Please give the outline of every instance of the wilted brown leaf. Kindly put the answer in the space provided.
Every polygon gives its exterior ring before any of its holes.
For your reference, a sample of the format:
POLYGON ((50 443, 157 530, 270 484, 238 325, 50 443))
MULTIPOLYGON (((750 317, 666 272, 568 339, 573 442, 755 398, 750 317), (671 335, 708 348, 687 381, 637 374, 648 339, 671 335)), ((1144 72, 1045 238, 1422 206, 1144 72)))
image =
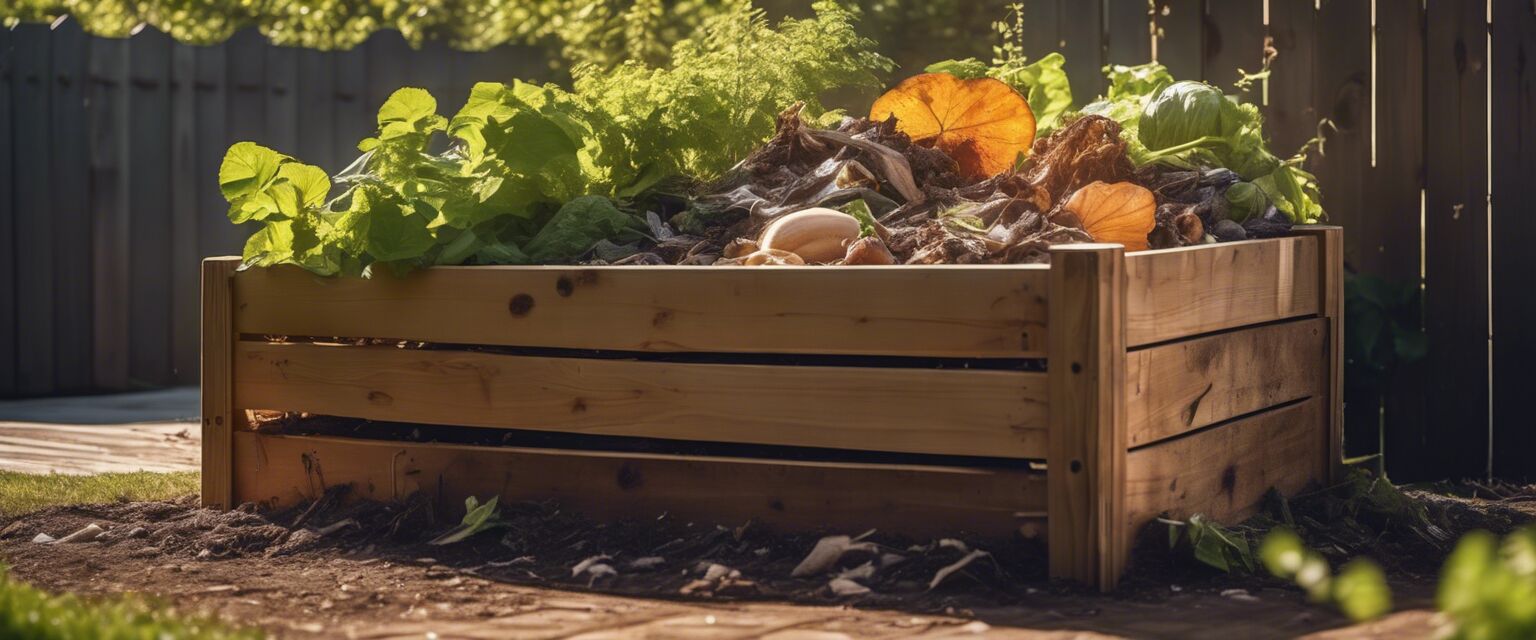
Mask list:
POLYGON ((1105 183, 1093 182, 1075 192, 1062 209, 1076 216, 1084 229, 1096 242, 1117 243, 1124 245, 1128 252, 1149 249, 1148 237, 1155 225, 1156 201, 1151 191, 1130 182, 1105 183))

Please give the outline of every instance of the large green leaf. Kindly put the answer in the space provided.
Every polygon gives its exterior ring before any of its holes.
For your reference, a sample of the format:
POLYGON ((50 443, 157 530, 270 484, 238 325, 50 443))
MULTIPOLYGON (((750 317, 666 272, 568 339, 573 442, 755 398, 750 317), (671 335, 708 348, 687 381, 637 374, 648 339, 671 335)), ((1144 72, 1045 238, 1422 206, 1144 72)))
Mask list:
POLYGON ((445 128, 446 120, 436 113, 437 103, 430 93, 423 89, 407 87, 395 91, 381 107, 378 113, 379 140, 388 140, 404 136, 426 134, 445 128))
POLYGON ((229 148, 221 164, 218 177, 221 191, 226 199, 232 203, 262 191, 276 176, 284 156, 271 149, 252 142, 239 142, 229 148))

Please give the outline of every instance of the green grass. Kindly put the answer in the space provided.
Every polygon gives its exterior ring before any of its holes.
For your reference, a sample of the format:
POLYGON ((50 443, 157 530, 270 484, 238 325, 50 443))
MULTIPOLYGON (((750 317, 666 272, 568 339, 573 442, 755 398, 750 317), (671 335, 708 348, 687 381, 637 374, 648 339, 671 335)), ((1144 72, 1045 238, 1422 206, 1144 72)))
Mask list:
MULTIPOLYGON (((88 601, 70 594, 53 595, 12 579, 7 568, 0 563, 0 638, 49 640, 82 638, 119 639, 231 639, 262 638, 260 631, 231 629, 210 618, 187 616, 135 596, 88 601)), ((196 493, 200 489, 198 472, 161 473, 143 472, 86 475, 32 474, 0 471, 0 515, 14 516, 56 505, 100 503, 128 500, 162 500, 196 493)))
POLYGON ((140 599, 128 597, 97 602, 87 601, 72 595, 52 595, 10 578, 5 567, 0 564, 0 638, 55 640, 91 638, 104 640, 129 639, 254 639, 263 637, 257 630, 233 630, 210 618, 181 616, 170 610, 154 606, 140 599))
POLYGON ((128 501, 162 500, 198 493, 200 485, 198 472, 155 473, 151 472, 109 473, 90 475, 34 474, 0 471, 0 516, 14 516, 50 506, 128 501))

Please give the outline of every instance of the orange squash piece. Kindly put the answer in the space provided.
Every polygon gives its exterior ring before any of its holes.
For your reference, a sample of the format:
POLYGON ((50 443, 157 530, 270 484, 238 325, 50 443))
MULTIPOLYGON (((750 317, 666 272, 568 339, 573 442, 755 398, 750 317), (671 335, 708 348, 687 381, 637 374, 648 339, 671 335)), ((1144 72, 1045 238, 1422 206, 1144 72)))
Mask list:
POLYGON ((1155 227, 1156 202, 1153 193, 1147 189, 1129 182, 1108 183, 1096 181, 1081 188, 1071 196, 1062 209, 1077 216, 1084 230, 1098 242, 1123 244, 1128 252, 1149 249, 1148 235, 1155 227))
POLYGON ((939 148, 951 156, 968 177, 982 179, 997 175, 1011 168, 1020 154, 1028 150, 1035 137, 1036 121, 1025 97, 1004 83, 992 78, 961 79, 946 73, 926 73, 909 78, 877 99, 872 108, 870 118, 879 121, 895 115, 898 130, 906 134, 916 143, 939 148))

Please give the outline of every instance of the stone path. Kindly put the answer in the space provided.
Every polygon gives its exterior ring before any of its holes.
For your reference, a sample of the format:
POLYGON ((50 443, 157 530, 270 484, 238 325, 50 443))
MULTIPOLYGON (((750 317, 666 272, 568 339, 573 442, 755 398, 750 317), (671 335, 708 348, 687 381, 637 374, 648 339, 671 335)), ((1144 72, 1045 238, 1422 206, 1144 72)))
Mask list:
POLYGON ((196 387, 161 391, 95 396, 43 398, 0 402, 0 470, 39 473, 86 474, 145 470, 160 472, 197 470, 200 458, 200 431, 197 424, 198 398, 196 387))

